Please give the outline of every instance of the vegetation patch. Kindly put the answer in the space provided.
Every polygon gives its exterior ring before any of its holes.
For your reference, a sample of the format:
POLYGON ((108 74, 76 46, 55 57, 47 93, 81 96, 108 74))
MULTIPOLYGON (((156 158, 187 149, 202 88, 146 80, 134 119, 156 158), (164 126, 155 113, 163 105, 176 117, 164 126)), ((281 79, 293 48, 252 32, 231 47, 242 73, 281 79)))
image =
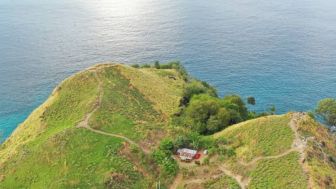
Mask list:
POLYGON ((135 87, 138 90, 151 102, 153 103, 156 110, 164 114, 167 119, 178 110, 179 105, 182 94, 183 89, 185 84, 184 77, 180 72, 175 69, 167 69, 145 68, 137 69, 129 67, 123 66, 117 67, 122 75, 129 80, 131 86, 135 87))
POLYGON ((239 189, 241 188, 237 182, 232 178, 228 176, 224 175, 219 178, 207 181, 207 182, 203 184, 205 188, 210 189, 239 189))
POLYGON ((157 126, 162 120, 162 115, 154 109, 152 103, 145 99, 144 95, 139 92, 136 88, 132 87, 127 79, 123 77, 115 67, 111 67, 103 70, 98 74, 103 84, 103 93, 101 105, 91 118, 90 123, 91 127, 115 134, 121 134, 134 140, 140 139, 148 128, 147 125, 157 126))
POLYGON ((214 135, 215 138, 222 137, 230 139, 239 143, 241 145, 236 149, 237 157, 245 161, 249 161, 256 157, 261 156, 267 156, 276 155, 281 153, 291 148, 294 138, 294 134, 289 125, 290 117, 287 115, 283 115, 281 116, 272 116, 264 117, 252 120, 235 125, 225 130, 214 135))
POLYGON ((3 170, 5 174, 5 179, 0 184, 1 188, 36 188, 89 188, 93 187, 104 188, 113 180, 115 186, 121 186, 118 188, 142 187, 146 187, 146 181, 141 174, 134 169, 132 163, 128 161, 124 158, 118 155, 118 151, 122 144, 122 140, 117 138, 104 136, 82 129, 74 129, 67 130, 56 135, 43 144, 36 150, 30 149, 28 145, 19 155, 7 164, 3 170))
POLYGON ((336 188, 336 148, 335 150, 336 138, 330 133, 329 133, 327 128, 323 127, 316 122, 310 117, 306 116, 305 118, 299 122, 299 131, 301 135, 306 137, 308 141, 306 151, 307 163, 310 173, 310 178, 312 182, 314 188, 336 188), (313 136, 315 140, 311 140, 313 136))
POLYGON ((276 189, 280 188, 293 189, 303 189, 307 188, 307 179, 298 161, 299 157, 299 153, 293 152, 281 158, 270 160, 264 160, 259 163, 258 164, 255 170, 250 173, 251 179, 249 186, 250 189, 257 189, 261 188, 276 189))

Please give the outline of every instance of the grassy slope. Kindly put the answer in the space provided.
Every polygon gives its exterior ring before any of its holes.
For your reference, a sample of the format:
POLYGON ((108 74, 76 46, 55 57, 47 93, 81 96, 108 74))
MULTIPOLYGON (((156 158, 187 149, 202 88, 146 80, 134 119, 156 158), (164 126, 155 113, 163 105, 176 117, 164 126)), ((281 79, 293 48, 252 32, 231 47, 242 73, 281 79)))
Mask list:
MULTIPOLYGON (((55 89, 50 98, 30 115, 26 120, 0 148, 0 188, 135 188, 149 188, 153 186, 160 171, 150 158, 136 147, 127 145, 123 139, 97 134, 83 128, 75 128, 76 124, 84 118, 85 114, 92 111, 99 95, 98 82, 102 81, 103 91, 102 104, 92 116, 89 122, 93 128, 109 133, 120 134, 138 142, 143 148, 153 148, 159 139, 167 134, 165 126, 167 118, 177 110, 184 82, 177 72, 172 70, 140 69, 117 65, 100 65, 77 74, 63 82, 60 86, 55 89)), ((285 156, 275 159, 261 160, 250 166, 240 165, 240 160, 246 163, 257 157, 271 156, 280 154, 290 149, 294 139, 294 134, 289 126, 290 114, 278 116, 270 116, 244 122, 230 127, 214 135, 214 138, 224 137, 229 140, 229 146, 235 149, 236 156, 229 158, 222 159, 214 157, 211 164, 224 164, 235 173, 250 178, 249 188, 306 188, 307 182, 301 166, 297 152, 293 152, 285 156)), ((300 125, 300 132, 302 136, 314 136, 316 140, 308 142, 308 147, 306 151, 310 174, 315 188, 335 188, 336 164, 329 159, 336 156, 335 145, 336 141, 326 130, 307 117, 300 125)), ((206 181, 203 186, 213 188, 239 188, 237 182, 224 174, 221 178, 206 181)), ((161 178, 162 183, 168 182, 170 178, 161 178)))
POLYGON ((261 160, 256 162, 257 163, 247 166, 242 165, 238 162, 242 161, 246 163, 258 157, 274 156, 285 152, 290 149, 294 139, 294 133, 289 125, 290 115, 273 116, 269 116, 247 121, 233 126, 225 130, 214 135, 215 138, 222 137, 232 140, 230 146, 236 148, 236 156, 228 159, 224 159, 224 162, 229 169, 240 175, 250 178, 249 188, 283 188, 285 185, 288 188, 294 188, 298 184, 305 189, 306 183, 306 179, 301 166, 298 161, 299 159, 298 154, 294 152, 283 157, 276 159, 261 160))
POLYGON ((307 116, 299 122, 299 131, 301 135, 310 138, 315 138, 312 140, 308 140, 308 146, 305 152, 307 158, 308 168, 311 176, 311 180, 313 188, 336 188, 336 138, 329 133, 327 129, 320 125, 310 118, 307 116))
POLYGON ((241 188, 237 183, 235 180, 228 176, 224 175, 219 178, 210 180, 203 184, 205 188, 212 189, 239 189, 241 188))
POLYGON ((249 185, 249 189, 257 189, 261 188, 274 189, 280 188, 293 189, 303 189, 307 188, 306 177, 303 172, 301 166, 298 162, 299 156, 297 152, 292 152, 286 156, 276 159, 268 160, 264 160, 259 163, 255 169, 251 171, 250 175, 251 177, 251 181, 249 185))
POLYGON ((239 147, 236 149, 237 157, 245 161, 249 161, 256 157, 261 156, 265 156, 276 155, 289 149, 294 139, 294 134, 288 124, 290 119, 288 115, 283 115, 281 116, 272 116, 264 117, 253 120, 248 121, 232 126, 225 130, 214 135, 215 138, 222 137, 235 141, 239 143, 239 147))
MULTIPOLYGON (((85 114, 93 110, 99 94, 98 79, 102 80, 104 88, 103 106, 97 111, 90 121, 95 127, 111 133, 116 132, 134 139, 140 138, 135 133, 139 131, 144 132, 150 128, 165 124, 161 118, 165 116, 161 112, 168 114, 165 109, 157 109, 152 107, 160 107, 156 102, 150 101, 151 98, 139 92, 136 85, 130 86, 128 80, 121 75, 119 70, 134 72, 140 77, 142 70, 121 66, 100 65, 80 73, 64 81, 53 93, 50 99, 32 114, 1 147, 0 154, 0 188, 87 188, 91 187, 100 188, 146 188, 154 184, 155 175, 149 175, 156 172, 155 167, 139 149, 125 154, 125 142, 120 139, 94 133, 84 129, 75 128, 78 122, 84 118, 85 114), (134 157, 143 158, 135 160, 129 157, 129 153, 133 153, 134 157), (144 170, 148 172, 144 178, 144 170), (114 124, 109 123, 116 120, 114 124)), ((182 88, 175 87, 182 85, 183 81, 179 79, 174 81, 174 86, 165 81, 163 90, 160 85, 151 86, 157 91, 161 90, 169 96, 169 91, 175 91, 176 95, 182 93, 182 88)), ((173 105, 179 102, 175 95, 174 98, 168 98, 173 105)), ((161 77, 167 82, 166 76, 154 73, 157 80, 161 77)), ((167 72, 176 74, 176 72, 167 70, 167 72)), ((143 82, 148 82, 145 76, 143 82)), ((148 69, 147 73, 152 72, 148 69)))
POLYGON ((150 68, 148 69, 142 69, 139 71, 135 69, 131 70, 125 67, 118 67, 120 73, 128 79, 130 80, 130 84, 137 87, 137 89, 153 103, 156 110, 163 113, 166 118, 177 111, 179 106, 179 101, 182 94, 182 90, 185 83, 180 75, 174 70, 167 70, 150 68))

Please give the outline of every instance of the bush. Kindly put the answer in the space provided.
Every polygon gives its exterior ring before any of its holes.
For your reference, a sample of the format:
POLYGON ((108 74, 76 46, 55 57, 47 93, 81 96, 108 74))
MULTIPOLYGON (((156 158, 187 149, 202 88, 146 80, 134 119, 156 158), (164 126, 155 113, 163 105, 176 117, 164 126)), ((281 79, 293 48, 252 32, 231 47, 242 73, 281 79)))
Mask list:
POLYGON ((159 149, 165 151, 166 153, 171 152, 174 150, 174 144, 172 140, 170 139, 163 139, 160 143, 159 149))
POLYGON ((310 118, 315 119, 315 114, 312 112, 310 111, 307 113, 310 118))
POLYGON ((256 103, 256 102, 255 98, 251 96, 252 97, 248 97, 247 99, 247 103, 251 105, 255 105, 256 103))
POLYGON ((205 157, 207 158, 204 158, 203 163, 205 165, 209 165, 210 163, 209 157, 205 157))
POLYGON ((267 112, 268 110, 268 115, 274 115, 276 113, 276 109, 275 105, 271 105, 269 106, 267 112))
POLYGON ((316 113, 330 126, 336 125, 336 99, 331 98, 327 98, 320 101, 319 101, 318 105, 316 109, 316 113))
POLYGON ((138 64, 134 64, 132 65, 131 66, 131 67, 136 68, 140 68, 140 65, 138 64))
POLYGON ((159 61, 155 61, 154 66, 154 68, 159 69, 160 69, 160 65, 159 61))
POLYGON ((176 175, 178 170, 178 166, 175 160, 172 158, 170 153, 166 153, 165 151, 158 149, 160 150, 154 150, 152 154, 152 156, 156 163, 158 163, 163 170, 164 174, 168 175, 169 176, 174 176, 176 175))
POLYGON ((142 66, 141 64, 141 68, 151 68, 150 64, 143 64, 142 66))
POLYGON ((180 103, 181 106, 187 106, 191 99, 194 95, 203 94, 207 94, 210 96, 217 97, 217 93, 215 89, 206 83, 195 80, 190 82, 189 82, 184 89, 183 94, 183 96, 180 103))

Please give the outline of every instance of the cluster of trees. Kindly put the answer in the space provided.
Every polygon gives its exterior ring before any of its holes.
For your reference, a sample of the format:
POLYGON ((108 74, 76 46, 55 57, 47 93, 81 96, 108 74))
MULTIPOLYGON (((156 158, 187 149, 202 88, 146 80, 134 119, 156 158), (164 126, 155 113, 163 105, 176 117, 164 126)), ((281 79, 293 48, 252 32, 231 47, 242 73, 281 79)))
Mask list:
POLYGON ((191 80, 193 81, 189 81, 186 85, 183 92, 183 96, 180 102, 180 105, 182 108, 188 106, 190 101, 193 96, 201 94, 206 94, 212 97, 218 98, 217 90, 213 87, 211 86, 207 83, 203 81, 195 80, 191 80))
MULTIPOLYGON (((189 128, 193 131, 203 135, 209 135, 221 130, 229 126, 251 118, 258 116, 258 114, 249 112, 242 98, 237 95, 229 95, 222 98, 218 98, 218 94, 216 89, 205 82, 194 79, 190 79, 184 88, 183 96, 180 102, 181 111, 176 114, 175 120, 177 125, 182 125, 189 128)), ((247 100, 248 103, 254 105, 256 102, 254 97, 249 97, 247 100)))
POLYGON ((185 125, 191 128, 192 130, 204 135, 212 134, 225 128, 230 125, 238 123, 248 118, 248 112, 246 107, 243 101, 239 96, 235 95, 226 96, 223 98, 214 97, 207 94, 200 94, 193 96, 189 104, 185 109, 184 114, 185 121, 185 125))

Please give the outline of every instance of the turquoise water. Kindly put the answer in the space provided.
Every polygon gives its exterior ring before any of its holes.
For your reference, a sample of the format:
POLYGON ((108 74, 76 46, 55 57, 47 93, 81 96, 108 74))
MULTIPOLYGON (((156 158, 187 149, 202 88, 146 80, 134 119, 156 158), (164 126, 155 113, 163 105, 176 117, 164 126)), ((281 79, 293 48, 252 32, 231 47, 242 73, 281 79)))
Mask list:
POLYGON ((180 59, 192 75, 206 81, 218 87, 220 94, 238 93, 244 97, 255 96, 257 100, 254 110, 261 111, 271 104, 276 105, 278 114, 291 110, 304 111, 311 110, 319 99, 327 97, 336 97, 336 2, 332 0, 284 0, 280 1, 258 0, 214 0, 210 1, 198 0, 125 0, 121 1, 109 0, 0 0, 0 124, 4 137, 8 136, 30 113, 34 109, 46 99, 54 87, 62 80, 72 74, 95 63, 108 60, 129 63, 144 63, 158 60, 162 62, 174 59, 180 59))

